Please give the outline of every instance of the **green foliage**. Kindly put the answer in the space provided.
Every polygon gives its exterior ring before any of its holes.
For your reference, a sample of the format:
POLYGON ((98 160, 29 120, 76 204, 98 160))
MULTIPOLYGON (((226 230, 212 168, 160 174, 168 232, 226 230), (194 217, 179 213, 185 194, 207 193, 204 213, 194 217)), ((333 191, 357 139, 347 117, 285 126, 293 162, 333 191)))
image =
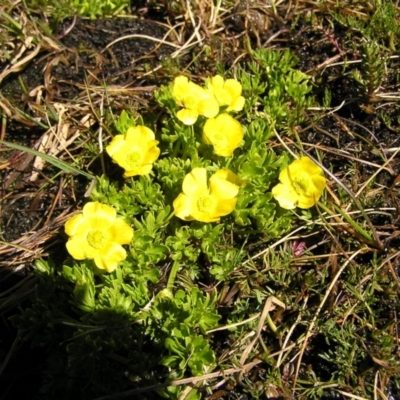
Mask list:
POLYGON ((121 14, 129 7, 129 0, 63 0, 59 1, 35 0, 28 0, 27 4, 33 11, 39 9, 48 15, 50 15, 57 20, 61 20, 76 14, 87 16, 93 19, 97 17, 102 17, 121 14))
POLYGON ((372 1, 373 11, 371 18, 364 18, 361 14, 343 13, 340 10, 332 14, 335 19, 344 25, 350 28, 349 35, 353 40, 353 35, 351 30, 359 31, 370 42, 374 42, 387 47, 394 51, 398 50, 400 39, 400 26, 398 22, 398 11, 395 5, 392 1, 385 0, 381 1, 372 1))
POLYGON ((125 0, 116 0, 118 1, 104 0, 100 1, 96 0, 74 0, 73 4, 77 11, 81 15, 86 15, 93 19, 99 16, 111 15, 116 14, 125 8, 130 3, 125 0))
POLYGON ((131 127, 136 126, 136 122, 135 120, 127 111, 123 110, 120 115, 118 119, 114 121, 114 123, 115 127, 119 134, 125 134, 129 127, 131 127))
POLYGON ((386 63, 387 59, 383 55, 379 45, 376 42, 372 41, 361 45, 362 57, 362 62, 360 71, 357 69, 353 71, 353 77, 360 85, 363 91, 367 101, 375 101, 375 94, 379 88, 386 74, 386 63))
POLYGON ((215 362, 215 356, 206 338, 200 334, 205 334, 207 330, 216 326, 220 317, 215 309, 215 295, 203 294, 199 289, 194 288, 188 293, 178 289, 174 297, 167 289, 160 293, 156 300, 149 315, 152 317, 149 321, 149 327, 153 326, 152 335, 159 340, 163 340, 166 348, 170 352, 160 360, 162 364, 174 370, 174 378, 181 378, 188 367, 193 375, 198 375, 203 373, 205 367, 209 366, 215 362))
POLYGON ((305 120, 306 113, 306 109, 313 104, 313 99, 309 95, 312 89, 311 81, 311 77, 294 68, 298 61, 289 50, 283 51, 270 51, 264 49, 260 49, 254 52, 255 61, 248 64, 251 75, 246 70, 239 73, 240 78, 243 83, 243 92, 250 98, 246 108, 248 121, 255 119, 259 121, 263 115, 267 127, 266 132, 267 138, 271 136, 271 132, 275 129, 283 130, 289 134, 293 132, 295 126, 302 124, 305 120), (254 108, 257 104, 262 106, 262 112, 254 112, 254 108))

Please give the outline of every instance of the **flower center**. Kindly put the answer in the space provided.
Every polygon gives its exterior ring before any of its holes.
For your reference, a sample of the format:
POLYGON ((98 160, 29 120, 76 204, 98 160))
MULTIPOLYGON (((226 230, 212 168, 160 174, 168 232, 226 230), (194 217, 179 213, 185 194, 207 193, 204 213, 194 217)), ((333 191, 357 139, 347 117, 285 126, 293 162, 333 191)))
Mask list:
POLYGON ((214 137, 216 142, 218 143, 222 143, 220 142, 224 141, 224 135, 220 133, 216 133, 214 137))
POLYGON ((311 180, 307 177, 303 176, 300 176, 291 182, 294 189, 298 195, 308 196, 308 198, 311 194, 309 189, 311 189, 312 185, 312 184, 311 180))
POLYGON ((218 148, 225 147, 227 146, 227 142, 226 137, 221 131, 219 132, 214 133, 210 140, 213 145, 213 146, 218 148))
POLYGON ((216 95, 218 103, 221 105, 227 105, 231 104, 232 100, 232 97, 230 93, 225 89, 220 89, 217 93, 216 95))
POLYGON ((197 106, 198 102, 198 100, 195 95, 189 94, 186 96, 185 97, 183 103, 184 103, 184 107, 191 110, 195 110, 197 106))
POLYGON ((132 170, 137 168, 141 165, 141 161, 142 157, 140 153, 136 151, 134 151, 127 154, 125 160, 128 168, 132 170))
POLYGON ((96 229, 92 229, 88 234, 87 236, 87 240, 90 246, 94 247, 92 248, 98 249, 103 248, 107 241, 107 236, 103 230, 96 229))
POLYGON ((215 200, 210 196, 201 196, 197 201, 197 207, 200 212, 207 213, 211 213, 214 209, 215 204, 215 200))

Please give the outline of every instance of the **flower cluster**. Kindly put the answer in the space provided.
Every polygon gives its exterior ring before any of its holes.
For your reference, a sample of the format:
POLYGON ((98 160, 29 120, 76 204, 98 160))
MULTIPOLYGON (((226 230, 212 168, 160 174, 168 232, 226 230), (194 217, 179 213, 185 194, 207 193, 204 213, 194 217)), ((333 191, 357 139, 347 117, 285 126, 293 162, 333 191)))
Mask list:
MULTIPOLYGON (((181 107, 176 116, 184 125, 193 125, 200 116, 206 117, 195 126, 202 128, 202 138, 205 144, 212 145, 215 154, 224 157, 231 157, 243 140, 243 129, 239 121, 235 120, 229 113, 241 111, 244 106, 241 84, 234 79, 224 80, 221 76, 217 75, 206 82, 205 88, 190 81, 185 76, 179 76, 175 79, 172 90, 173 99, 181 107)), ((133 229, 117 215, 113 207, 97 202, 89 202, 83 208, 82 212, 70 219, 65 225, 65 231, 69 238, 66 247, 72 257, 78 260, 92 259, 98 268, 111 272, 115 270, 119 262, 123 261, 127 255, 126 250, 121 246, 130 244, 133 238, 133 229)), ((216 222, 234 211, 238 198, 240 187, 245 184, 235 173, 228 169, 218 169, 208 180, 207 169, 196 167, 183 178, 182 191, 173 201, 174 215, 185 221, 195 220, 206 223, 216 222)), ((115 136, 105 149, 113 161, 123 168, 125 178, 141 175, 149 175, 161 152, 153 130, 143 125, 132 126, 135 121, 129 120, 127 124, 119 126, 119 130, 124 132, 115 136)), ((326 185, 326 181, 321 168, 308 157, 303 157, 295 161, 280 172, 278 184, 272 188, 272 195, 282 208, 290 210, 297 207, 305 209, 312 207, 319 199, 326 185)))
POLYGON ((185 125, 194 125, 200 115, 208 118, 203 127, 203 139, 205 143, 213 146, 215 154, 225 157, 231 157, 235 149, 239 147, 242 141, 244 133, 241 124, 231 116, 228 112, 238 112, 242 110, 246 101, 242 95, 242 86, 236 79, 228 79, 225 81, 223 77, 217 75, 209 80, 204 88, 188 80, 188 78, 183 76, 179 76, 175 79, 172 91, 175 101, 182 109, 177 112, 177 118, 185 125), (221 107, 224 112, 219 115, 221 107))

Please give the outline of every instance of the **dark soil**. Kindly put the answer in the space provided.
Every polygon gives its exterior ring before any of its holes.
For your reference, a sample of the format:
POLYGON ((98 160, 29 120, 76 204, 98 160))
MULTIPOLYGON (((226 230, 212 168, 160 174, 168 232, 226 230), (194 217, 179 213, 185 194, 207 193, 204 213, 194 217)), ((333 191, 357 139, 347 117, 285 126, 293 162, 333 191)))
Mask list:
MULTIPOLYGON (((130 35, 144 35, 152 38, 161 39, 166 36, 167 30, 155 22, 148 22, 127 18, 90 21, 77 18, 76 22, 72 20, 65 21, 56 29, 55 38, 59 38, 59 50, 38 55, 20 75, 10 75, 0 87, 2 93, 12 105, 44 123, 47 107, 54 103, 66 104, 67 108, 79 103, 81 96, 86 96, 85 87, 89 86, 125 88, 124 101, 129 95, 134 101, 141 101, 137 93, 149 91, 149 79, 137 79, 144 71, 156 67, 171 54, 171 48, 148 39, 134 37, 116 41, 130 35), (45 88, 38 102, 35 96, 25 96, 22 90, 21 80, 29 93, 40 87, 45 88)), ((50 182, 45 177, 53 174, 52 170, 42 171, 41 176, 34 182, 29 181, 31 173, 32 156, 23 156, 16 150, 6 155, 10 161, 10 167, 1 171, 3 176, 2 213, 3 240, 12 242, 31 230, 37 230, 42 227, 48 212, 62 184, 62 177, 50 182), (46 189, 41 189, 44 184, 46 189)), ((26 125, 11 119, 7 122, 6 140, 36 148, 45 130, 37 127, 30 127, 32 121, 25 121, 26 125)), ((79 179, 75 186, 75 194, 63 191, 57 200, 54 217, 71 205, 77 197, 81 197, 85 190, 84 186, 79 187, 79 179)), ((116 96, 110 93, 108 99, 112 104, 116 96)), ((78 112, 74 114, 74 118, 83 118, 78 112)))
MULTIPOLYGON (((173 49, 156 41, 138 36, 146 36, 160 41, 164 38, 168 40, 167 29, 156 22, 149 22, 129 18, 89 20, 78 18, 65 21, 57 27, 53 37, 54 41, 52 51, 40 53, 27 67, 21 74, 9 76, 0 86, 2 93, 13 105, 37 118, 42 116, 40 110, 46 111, 46 106, 53 102, 74 103, 78 96, 85 94, 87 87, 93 85, 104 88, 116 85, 125 89, 140 89, 149 84, 150 79, 138 79, 139 76, 161 64, 171 53, 173 49), (43 91, 38 102, 33 91, 40 87, 43 91), (21 81, 26 89, 22 90, 21 81)), ((11 124, 11 132, 23 128, 11 124)))

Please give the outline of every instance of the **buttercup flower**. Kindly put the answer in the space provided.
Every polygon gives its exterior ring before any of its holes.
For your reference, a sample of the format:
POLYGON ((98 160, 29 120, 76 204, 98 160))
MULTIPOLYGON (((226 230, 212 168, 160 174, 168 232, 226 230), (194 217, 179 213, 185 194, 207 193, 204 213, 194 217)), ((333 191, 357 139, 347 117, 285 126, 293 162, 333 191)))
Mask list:
POLYGON ((205 168, 194 168, 191 173, 187 174, 184 179, 182 187, 183 192, 174 200, 173 205, 175 211, 175 215, 179 218, 188 221, 195 220, 203 222, 212 222, 219 221, 220 217, 224 216, 230 213, 234 210, 237 200, 236 196, 238 196, 240 179, 232 172, 228 170, 220 170, 213 174, 207 183, 207 172, 205 168))
POLYGON ((188 80, 188 78, 183 76, 179 76, 174 80, 173 91, 173 95, 178 105, 184 108, 177 113, 177 118, 186 125, 193 125, 196 121, 199 115, 209 118, 215 117, 219 111, 219 104, 213 95, 198 85, 188 80))
POLYGON ((322 192, 326 186, 326 180, 323 174, 323 170, 308 157, 303 157, 298 160, 296 160, 281 172, 279 176, 280 183, 272 189, 272 194, 282 208, 287 209, 293 209, 297 207, 304 209, 310 208, 318 201, 321 196, 322 192))
POLYGON ((69 238, 66 246, 69 253, 75 260, 93 259, 98 268, 111 272, 115 270, 118 263, 126 258, 126 252, 122 245, 130 244, 133 237, 133 229, 121 219, 116 217, 116 210, 112 207, 96 202, 89 202, 83 208, 82 212, 76 215, 66 222, 65 227, 65 231, 69 238))
POLYGON ((243 96, 241 96, 242 90, 242 86, 237 80, 233 79, 228 79, 224 82, 223 76, 217 75, 208 82, 208 91, 213 94, 217 101, 220 106, 228 106, 226 111, 235 111, 237 112, 242 110, 245 104, 245 100, 243 96))
POLYGON ((156 161, 160 153, 160 149, 156 146, 159 142, 155 139, 155 133, 150 129, 144 126, 137 126, 128 128, 126 135, 116 135, 111 142, 106 148, 107 152, 113 160, 115 162, 125 170, 124 176, 125 178, 137 175, 144 175, 149 174, 152 168, 152 164, 156 161))
POLYGON ((239 147, 243 138, 244 134, 241 124, 231 116, 225 113, 214 118, 210 118, 206 122, 203 129, 203 139, 205 143, 213 145, 214 149, 214 153, 221 156, 228 157, 232 155, 235 149, 239 147))

